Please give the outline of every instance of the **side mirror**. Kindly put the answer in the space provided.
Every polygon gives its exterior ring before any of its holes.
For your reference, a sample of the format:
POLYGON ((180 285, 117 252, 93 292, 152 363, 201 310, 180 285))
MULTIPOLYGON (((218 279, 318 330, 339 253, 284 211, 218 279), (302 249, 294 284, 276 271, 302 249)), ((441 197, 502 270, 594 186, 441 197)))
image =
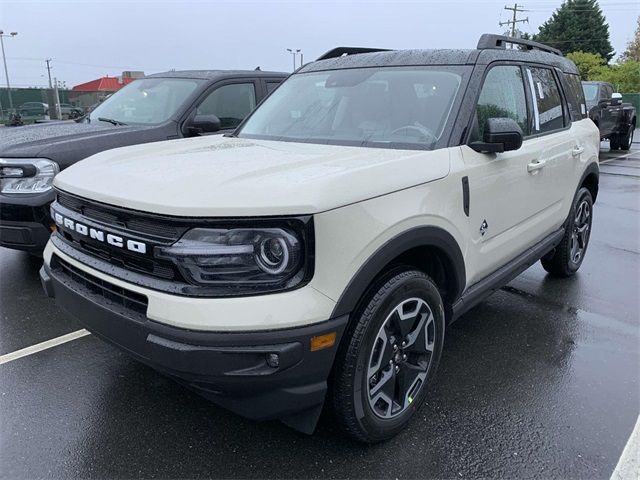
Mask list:
POLYGON ((503 118, 488 118, 485 124, 483 142, 472 142, 469 146, 474 150, 481 153, 500 153, 519 149, 522 145, 523 135, 521 128, 513 119, 505 117, 503 118))
POLYGON ((621 94, 616 92, 617 93, 613 93, 611 99, 611 105, 620 105, 622 102, 622 96, 621 94))
POLYGON ((185 127, 189 134, 196 135, 204 133, 211 133, 219 131, 221 128, 221 123, 219 118, 213 114, 207 115, 202 114, 200 115, 196 115, 186 123, 185 127))

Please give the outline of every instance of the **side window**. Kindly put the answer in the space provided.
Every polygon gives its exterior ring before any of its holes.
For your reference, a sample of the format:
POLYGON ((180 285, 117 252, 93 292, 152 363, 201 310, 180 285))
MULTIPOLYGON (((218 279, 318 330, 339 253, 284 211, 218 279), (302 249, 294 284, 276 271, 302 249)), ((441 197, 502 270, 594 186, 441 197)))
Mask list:
POLYGON ((266 82, 267 94, 270 94, 281 82, 272 81, 268 81, 266 82))
POLYGON ((601 85, 600 94, 600 100, 610 100, 613 93, 613 90, 611 86, 607 84, 603 84, 601 85))
POLYGON ((211 92, 200 104, 197 108, 197 114, 212 114, 217 116, 220 120, 222 129, 236 128, 242 121, 256 106, 256 101, 255 88, 253 83, 243 83, 241 84, 231 84, 220 87, 211 92))
POLYGON ((573 121, 577 121, 587 117, 586 103, 584 97, 584 93, 579 76, 572 74, 562 74, 566 85, 566 95, 569 107, 572 122, 573 121))
POLYGON ((525 91, 521 68, 517 66, 498 66, 491 68, 485 79, 476 108, 476 116, 472 133, 472 140, 482 140, 487 119, 505 117, 514 119, 522 129, 524 135, 528 135, 528 122, 525 91))
POLYGON ((563 104, 559 89, 552 70, 545 68, 527 67, 527 74, 533 100, 533 134, 540 133, 550 132, 564 127, 564 119, 563 104))

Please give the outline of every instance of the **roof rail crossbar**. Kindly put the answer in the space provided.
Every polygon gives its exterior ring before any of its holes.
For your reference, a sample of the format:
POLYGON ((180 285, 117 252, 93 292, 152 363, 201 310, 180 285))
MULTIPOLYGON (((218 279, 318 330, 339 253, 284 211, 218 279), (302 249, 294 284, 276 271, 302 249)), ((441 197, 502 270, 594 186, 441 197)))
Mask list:
POLYGON ((319 57, 316 61, 339 57, 347 55, 351 55, 358 54, 375 52, 390 51, 389 49, 373 48, 349 47, 337 47, 325 53, 319 57))
POLYGON ((527 50, 538 50, 543 51, 557 55, 563 56, 561 51, 555 48, 534 41, 523 39, 492 34, 483 34, 480 38, 477 45, 477 49, 505 49, 507 43, 525 46, 527 50))

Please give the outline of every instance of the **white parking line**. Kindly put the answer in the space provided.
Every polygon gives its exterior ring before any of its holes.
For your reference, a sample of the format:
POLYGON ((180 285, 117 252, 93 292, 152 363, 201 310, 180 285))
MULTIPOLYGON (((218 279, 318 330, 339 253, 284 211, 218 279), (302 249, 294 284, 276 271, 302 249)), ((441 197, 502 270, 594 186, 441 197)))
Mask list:
POLYGON ((614 158, 607 159, 599 162, 601 164, 605 164, 612 161, 621 159, 631 155, 639 153, 638 151, 633 151, 626 154, 617 156, 614 158))
POLYGON ((640 417, 639 417, 619 460, 611 476, 611 480, 634 480, 640 478, 640 417))
POLYGON ((90 332, 84 329, 83 329, 49 340, 0 356, 0 365, 36 353, 62 344, 85 336, 90 334, 90 332))

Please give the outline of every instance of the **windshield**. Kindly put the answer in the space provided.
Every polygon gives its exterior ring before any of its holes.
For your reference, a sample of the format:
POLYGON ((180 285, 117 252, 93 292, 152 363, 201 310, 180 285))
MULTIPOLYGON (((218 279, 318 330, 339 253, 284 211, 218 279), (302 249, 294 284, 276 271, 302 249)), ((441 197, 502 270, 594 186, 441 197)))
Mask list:
POLYGON ((159 124, 169 119, 195 90, 202 81, 194 79, 162 78, 149 78, 136 80, 115 93, 94 109, 89 116, 90 122, 98 122, 100 118, 112 120, 116 123, 130 124, 159 124))
POLYGON ((596 84, 583 84, 583 88, 585 99, 588 102, 592 102, 596 100, 598 95, 598 85, 596 84))
POLYGON ((254 113, 241 128, 238 136, 242 137, 368 146, 381 146, 392 144, 406 144, 410 148, 432 148, 441 136, 462 77, 452 71, 422 67, 390 67, 386 68, 367 68, 316 72, 294 75, 284 82, 254 113))

